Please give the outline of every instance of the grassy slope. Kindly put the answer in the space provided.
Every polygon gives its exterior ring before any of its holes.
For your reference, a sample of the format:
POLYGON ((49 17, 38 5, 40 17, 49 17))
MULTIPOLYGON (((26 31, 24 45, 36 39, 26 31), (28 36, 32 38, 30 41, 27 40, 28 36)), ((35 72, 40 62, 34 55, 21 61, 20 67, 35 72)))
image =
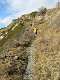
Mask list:
MULTIPOLYGON (((47 13, 48 15, 48 17, 52 16, 52 24, 49 23, 50 19, 49 17, 48 20, 41 24, 34 25, 33 27, 35 27, 35 25, 38 29, 38 34, 37 34, 35 39, 32 43, 30 48, 29 46, 27 50, 30 50, 28 51, 29 53, 27 54, 31 54, 30 55, 28 59, 31 61, 29 62, 28 60, 27 72, 29 72, 28 69, 30 69, 30 72, 33 74, 28 74, 27 79, 25 80, 30 80, 32 77, 32 80, 49 80, 47 79, 52 80, 59 80, 60 78, 59 79, 60 71, 59 73, 60 67, 60 26, 59 28, 60 24, 58 25, 57 26, 56 19, 58 20, 58 17, 54 17, 58 15, 60 18, 60 14, 58 14, 60 11, 58 10, 53 9, 53 10, 47 13), (55 25, 56 23, 56 27, 55 25)), ((18 33, 20 36, 22 32, 21 31, 25 30, 25 26, 26 22, 24 25, 19 24, 13 31, 10 30, 6 39, 3 39, 0 44, 0 46, 5 45, 3 44, 7 45, 4 43, 8 42, 9 45, 9 40, 11 39, 15 39, 18 33)), ((20 55, 20 52, 21 54, 23 53, 21 52, 20 51, 20 48, 14 48, 11 50, 13 55, 14 54, 20 55)), ((0 65, 1 69, 0 69, 1 71, 5 71, 5 68, 7 68, 9 64, 10 61, 7 59, 5 60, 8 60, 8 63, 2 64, 0 65)), ((20 78, 17 73, 17 78, 15 79, 15 76, 13 79, 13 75, 8 77, 12 78, 12 80, 14 79, 14 80, 19 80, 20 78)), ((19 60, 15 61, 15 62, 19 68, 20 65, 17 63, 18 61, 19 60)), ((2 46, 0 50, 1 50, 2 52, 3 48, 2 46)), ((5 80, 7 79, 7 80, 9 79, 5 77, 5 80)), ((24 56, 23 60, 25 58, 24 56)), ((20 58, 19 61, 21 60, 20 58)))
MULTIPOLYGON (((52 22, 53 20, 54 24, 49 24, 49 22, 46 22, 42 24, 37 25, 38 29, 38 33, 37 36, 30 49, 30 54, 28 68, 30 71, 30 72, 27 70, 28 73, 30 73, 28 78, 31 80, 31 79, 34 80, 59 80, 60 78, 59 74, 60 76, 60 70, 59 72, 60 68, 60 22, 58 25, 56 20, 60 20, 60 14, 57 14, 60 12, 58 9, 58 12, 57 12, 53 10, 52 14, 53 12, 52 22), (55 16, 59 16, 59 18, 57 17, 55 16), (56 27, 55 25, 56 23, 56 27)), ((50 16, 52 16, 51 12, 49 15, 50 16)))

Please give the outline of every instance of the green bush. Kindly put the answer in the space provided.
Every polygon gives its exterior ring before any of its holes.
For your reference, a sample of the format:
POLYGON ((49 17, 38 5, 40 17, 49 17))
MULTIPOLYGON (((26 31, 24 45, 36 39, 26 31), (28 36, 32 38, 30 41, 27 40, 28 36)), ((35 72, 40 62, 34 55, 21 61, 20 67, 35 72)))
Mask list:
POLYGON ((30 14, 32 18, 36 18, 35 17, 37 13, 38 12, 33 12, 30 14))

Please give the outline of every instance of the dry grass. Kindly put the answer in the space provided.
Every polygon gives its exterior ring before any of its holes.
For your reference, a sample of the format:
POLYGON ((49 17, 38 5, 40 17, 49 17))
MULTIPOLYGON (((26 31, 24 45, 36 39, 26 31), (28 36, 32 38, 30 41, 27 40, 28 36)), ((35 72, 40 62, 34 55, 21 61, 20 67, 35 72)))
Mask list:
MULTIPOLYGON (((8 36, 6 40, 2 40, 2 44, 1 45, 3 44, 2 48, 0 48, 0 51, 2 51, 3 54, 2 55, 2 59, 1 59, 0 60, 0 80, 24 80, 25 77, 27 78, 25 80, 60 80, 60 24, 57 23, 60 18, 60 11, 58 10, 52 9, 54 10, 48 11, 47 15, 49 15, 46 17, 52 16, 52 23, 54 24, 50 24, 49 21, 51 20, 47 20, 40 24, 38 21, 36 25, 35 23, 34 26, 33 27, 29 24, 32 22, 33 25, 33 22, 35 22, 35 21, 31 21, 27 23, 28 22, 24 21, 24 24, 20 24, 16 27, 15 27, 13 31, 9 31, 8 36), (22 45, 24 42, 24 40, 28 46, 25 45, 17 47, 13 46, 17 43, 15 41, 14 43, 15 37, 22 45), (38 30, 38 33, 34 36, 32 28, 35 28, 35 26, 38 30), (8 70, 11 75, 8 75, 8 71, 7 73, 8 70), (25 74, 25 69, 26 71, 28 75, 25 74), (26 41, 29 41, 27 42, 31 44, 28 44, 26 42, 26 41), (26 31, 25 29, 27 28, 28 30, 26 31), (3 49, 4 49, 3 52, 2 49, 3 49), (6 53, 7 57, 5 55, 6 53), (22 32, 19 31, 21 30, 22 32), (12 72, 13 74, 10 73, 12 72), (26 26, 25 24, 26 22, 26 26), (34 37, 34 39, 33 37, 33 35, 34 37), (17 55, 17 59, 16 57, 17 55), (14 45, 11 45, 12 44, 14 45)), ((48 17, 47 19, 49 19, 48 17)), ((1 57, 0 55, 0 59, 1 57)))
MULTIPOLYGON (((30 75, 29 73, 30 77, 28 77, 33 79, 31 80, 59 80, 60 78, 60 27, 49 27, 45 24, 43 24, 47 26, 40 26, 40 31, 35 40, 33 43, 33 49, 31 46, 30 50, 31 48, 30 52, 32 57, 31 63, 32 61, 31 65, 32 69, 31 73, 30 75), (33 64, 32 60, 33 61, 35 62, 33 64), (35 52, 34 50, 35 48, 35 52), (32 77, 30 76, 32 75, 32 77)), ((31 68, 30 69, 31 71, 31 68)))

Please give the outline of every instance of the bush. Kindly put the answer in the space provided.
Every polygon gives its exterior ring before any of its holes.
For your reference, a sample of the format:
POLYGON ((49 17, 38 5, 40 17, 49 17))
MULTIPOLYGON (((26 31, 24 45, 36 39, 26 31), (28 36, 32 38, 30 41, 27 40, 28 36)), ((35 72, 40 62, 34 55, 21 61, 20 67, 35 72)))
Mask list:
POLYGON ((38 12, 33 12, 30 14, 34 19, 35 17, 37 13, 38 12))
POLYGON ((47 8, 41 7, 39 10, 41 16, 42 14, 42 16, 46 14, 47 10, 47 8))

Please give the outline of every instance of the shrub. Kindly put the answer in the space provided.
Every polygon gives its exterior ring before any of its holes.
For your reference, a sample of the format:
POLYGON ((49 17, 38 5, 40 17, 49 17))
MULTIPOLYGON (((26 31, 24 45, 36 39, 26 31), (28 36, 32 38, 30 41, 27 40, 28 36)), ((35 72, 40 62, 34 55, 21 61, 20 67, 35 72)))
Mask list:
POLYGON ((34 19, 35 17, 37 13, 38 12, 33 12, 30 14, 34 19))
POLYGON ((39 10, 41 16, 42 14, 42 16, 46 14, 47 10, 47 8, 41 7, 39 10))

